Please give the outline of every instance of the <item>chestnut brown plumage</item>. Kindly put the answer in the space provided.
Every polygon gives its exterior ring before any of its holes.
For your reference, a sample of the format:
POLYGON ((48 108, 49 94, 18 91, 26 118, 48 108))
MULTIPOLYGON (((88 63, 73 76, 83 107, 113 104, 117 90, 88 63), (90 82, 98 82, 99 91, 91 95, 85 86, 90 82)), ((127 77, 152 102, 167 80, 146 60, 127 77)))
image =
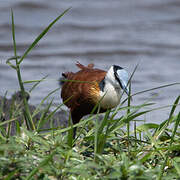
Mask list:
MULTIPOLYGON (((87 67, 77 62, 76 65, 81 70, 75 73, 71 72, 61 73, 65 80, 62 84, 61 96, 65 104, 70 110, 71 115, 73 124, 78 123, 82 117, 86 115, 91 113, 94 107, 101 99, 105 95, 105 99, 100 105, 100 112, 103 112, 118 105, 120 100, 120 89, 123 88, 127 93, 126 84, 122 84, 121 79, 119 79, 118 73, 122 68, 118 66, 113 65, 108 72, 103 70, 94 68, 94 64, 89 64, 87 67), (109 94, 101 94, 109 89, 110 88, 109 94), (109 87, 108 84, 112 84, 109 87), (67 101, 65 100, 70 99, 67 101)), ((74 128, 74 137, 76 130, 74 128)))

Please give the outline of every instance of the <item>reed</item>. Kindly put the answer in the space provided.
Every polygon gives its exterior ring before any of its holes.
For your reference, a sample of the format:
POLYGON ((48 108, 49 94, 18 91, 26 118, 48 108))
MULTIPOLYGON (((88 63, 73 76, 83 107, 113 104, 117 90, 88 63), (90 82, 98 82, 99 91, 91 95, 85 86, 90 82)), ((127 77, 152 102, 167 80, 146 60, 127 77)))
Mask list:
MULTIPOLYGON (((4 179, 8 180, 13 179, 104 179, 143 179, 147 180, 158 179, 178 179, 180 175, 180 135, 179 128, 180 116, 179 105, 180 97, 179 95, 173 104, 162 107, 152 108, 153 103, 147 101, 140 105, 132 106, 131 97, 154 90, 171 86, 178 86, 180 83, 176 83, 153 88, 132 94, 131 91, 131 82, 130 84, 129 97, 123 101, 119 107, 103 114, 103 118, 101 120, 101 114, 91 115, 73 126, 69 117, 69 126, 65 128, 52 126, 48 129, 43 128, 43 125, 50 120, 63 104, 61 104, 51 112, 50 110, 53 103, 53 98, 48 104, 46 101, 58 88, 49 93, 40 103, 32 113, 26 98, 26 91, 24 87, 24 83, 33 83, 30 94, 36 86, 46 78, 46 76, 40 80, 32 80, 24 82, 22 79, 21 68, 21 64, 26 56, 30 53, 37 43, 48 31, 69 9, 67 9, 51 23, 44 30, 29 47, 21 57, 18 56, 16 51, 15 30, 13 11, 11 14, 12 20, 12 31, 14 51, 14 56, 7 60, 7 64, 11 66, 16 72, 19 85, 22 95, 22 102, 16 103, 12 101, 12 105, 7 113, 9 114, 9 119, 0 122, 0 179, 4 179), (167 107, 171 107, 168 118, 159 123, 144 123, 138 126, 136 122, 145 115, 167 107), (78 128, 76 140, 72 136, 74 127, 78 128), (11 131, 13 122, 16 129, 16 134, 12 136, 11 131), (41 115, 38 121, 33 120, 39 112, 41 115), (19 123, 18 118, 22 117, 24 123, 19 123), (135 124, 131 131, 132 123, 135 124), (41 106, 46 103, 46 107, 41 106)), ((4 104, 7 102, 5 96, 0 102, 0 119, 4 119, 4 104)), ((93 110, 94 112, 98 107, 98 103, 93 110)), ((137 66, 132 74, 132 78, 137 66)))

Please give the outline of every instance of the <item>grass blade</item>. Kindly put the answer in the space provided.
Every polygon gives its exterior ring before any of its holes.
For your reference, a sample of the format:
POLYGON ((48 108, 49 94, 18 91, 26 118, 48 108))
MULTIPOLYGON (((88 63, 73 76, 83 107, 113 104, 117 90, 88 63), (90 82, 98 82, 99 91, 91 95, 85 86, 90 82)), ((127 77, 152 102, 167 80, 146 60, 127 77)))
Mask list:
POLYGON ((48 113, 53 102, 53 100, 51 100, 51 101, 48 105, 44 110, 42 114, 41 115, 39 122, 38 120, 37 131, 44 125, 44 124, 47 119, 46 118, 48 115, 48 113))
POLYGON ((9 173, 7 177, 3 179, 6 180, 12 180, 17 172, 20 170, 18 169, 16 170, 15 170, 9 173))
POLYGON ((179 102, 180 98, 180 96, 178 96, 175 101, 171 110, 169 117, 169 120, 173 115, 175 110, 179 102))
POLYGON ((29 91, 30 93, 34 90, 37 85, 40 85, 38 84, 45 80, 48 76, 47 74, 46 76, 39 80, 26 81, 22 82, 25 84, 26 83, 35 83, 29 91))
POLYGON ((11 15, 12 27, 12 31, 13 43, 14 55, 16 58, 15 58, 17 62, 17 56, 16 44, 15 35, 15 31, 14 18, 13 10, 11 8, 11 15))
POLYGON ((173 164, 180 178, 180 167, 178 163, 173 159, 172 160, 173 164))
POLYGON ((3 122, 0 123, 0 126, 2 126, 9 123, 14 121, 18 119, 16 118, 12 118, 14 119, 7 120, 3 122))
POLYGON ((56 151, 55 149, 52 153, 41 162, 40 163, 38 167, 34 168, 26 179, 26 180, 30 180, 38 171, 38 170, 44 166, 50 161, 51 161, 56 152, 56 151))
MULTIPOLYGON (((171 146, 174 140, 175 135, 180 122, 180 111, 179 113, 176 120, 173 132, 171 137, 170 146, 171 146)), ((161 180, 164 172, 164 169, 167 163, 169 156, 169 151, 168 149, 168 153, 164 162, 161 167, 161 170, 159 175, 158 180, 161 180)))
POLYGON ((46 27, 43 31, 34 41, 25 52, 22 56, 18 63, 18 64, 22 64, 21 63, 27 55, 35 46, 41 39, 49 30, 57 21, 67 13, 70 9, 69 7, 68 9, 67 9, 61 14, 52 22, 47 26, 49 27, 46 27))
MULTIPOLYGON (((172 84, 168 84, 156 87, 152 88, 137 92, 131 95, 131 97, 141 94, 151 91, 164 88, 177 85, 180 85, 180 83, 170 83, 172 84)), ((127 97, 121 104, 124 104, 128 99, 127 97)))
POLYGON ((24 116, 26 120, 30 126, 31 130, 35 130, 35 126, 33 121, 32 118, 27 101, 25 94, 26 94, 22 79, 21 75, 20 66, 18 62, 18 58, 16 48, 15 31, 14 19, 14 15, 12 9, 11 10, 12 25, 12 29, 13 43, 14 55, 16 62, 16 68, 15 67, 15 66, 10 64, 11 67, 16 69, 16 74, 17 72, 18 81, 20 88, 23 99, 24 109, 24 116))
POLYGON ((45 101, 46 100, 47 100, 49 96, 50 96, 58 90, 61 88, 56 88, 56 89, 52 91, 46 96, 45 95, 45 99, 44 97, 43 99, 40 103, 36 108, 34 112, 33 113, 32 117, 33 117, 38 113, 40 108, 43 104, 45 101))

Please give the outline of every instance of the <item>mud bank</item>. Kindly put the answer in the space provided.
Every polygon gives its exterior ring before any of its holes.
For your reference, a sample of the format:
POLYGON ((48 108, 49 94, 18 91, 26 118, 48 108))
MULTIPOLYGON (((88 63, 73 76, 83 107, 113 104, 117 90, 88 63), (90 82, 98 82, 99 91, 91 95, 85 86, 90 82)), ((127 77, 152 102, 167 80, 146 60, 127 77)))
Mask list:
MULTIPOLYGON (((20 126, 21 125, 25 122, 23 112, 24 114, 24 107, 21 94, 20 92, 17 92, 13 94, 10 99, 5 98, 7 97, 0 96, 0 123, 4 122, 11 119, 16 119, 10 123, 12 123, 12 124, 10 132, 11 135, 14 135, 16 132, 16 124, 18 121, 20 126)), ((59 110, 48 120, 47 120, 41 128, 41 129, 45 129, 61 127, 67 127, 68 123, 68 115, 69 113, 63 110, 59 110)), ((34 124, 38 124, 37 123, 40 119, 42 115, 46 118, 51 112, 51 111, 44 112, 45 107, 44 109, 40 109, 37 114, 33 117, 33 120, 34 124)), ((29 104, 29 106, 31 114, 32 115, 37 108, 36 106, 29 104)), ((3 125, 4 126, 7 132, 8 124, 8 122, 7 124, 3 125)), ((28 101, 30 97, 27 92, 26 97, 28 101)))

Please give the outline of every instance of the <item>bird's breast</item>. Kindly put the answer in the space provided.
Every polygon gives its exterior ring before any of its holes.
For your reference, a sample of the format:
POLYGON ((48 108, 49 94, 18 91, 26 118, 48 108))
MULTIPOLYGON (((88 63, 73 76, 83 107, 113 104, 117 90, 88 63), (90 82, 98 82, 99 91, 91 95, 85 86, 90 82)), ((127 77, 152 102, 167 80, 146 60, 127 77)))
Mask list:
POLYGON ((116 107, 120 102, 121 92, 120 88, 116 88, 110 84, 106 84, 105 89, 104 87, 104 91, 101 91, 97 82, 95 85, 91 86, 89 93, 90 92, 89 98, 90 96, 91 98, 91 102, 92 100, 93 104, 97 104, 98 102, 100 103, 100 107, 103 109, 108 109, 116 107))
POLYGON ((103 109, 107 109, 116 107, 120 102, 121 92, 120 88, 115 88, 112 86, 108 86, 110 87, 106 87, 104 91, 100 91, 100 105, 103 109))

